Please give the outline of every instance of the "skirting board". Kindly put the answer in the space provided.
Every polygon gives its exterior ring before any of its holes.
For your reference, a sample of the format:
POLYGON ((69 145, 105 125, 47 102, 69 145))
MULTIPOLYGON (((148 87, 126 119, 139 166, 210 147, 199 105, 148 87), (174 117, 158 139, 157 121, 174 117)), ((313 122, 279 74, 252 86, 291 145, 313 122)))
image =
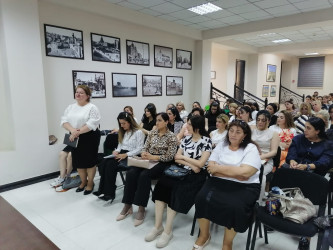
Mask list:
POLYGON ((20 181, 7 184, 3 185, 0 186, 0 193, 3 192, 18 188, 30 185, 47 180, 57 177, 61 173, 58 171, 56 172, 50 173, 48 174, 35 177, 27 179, 20 181))

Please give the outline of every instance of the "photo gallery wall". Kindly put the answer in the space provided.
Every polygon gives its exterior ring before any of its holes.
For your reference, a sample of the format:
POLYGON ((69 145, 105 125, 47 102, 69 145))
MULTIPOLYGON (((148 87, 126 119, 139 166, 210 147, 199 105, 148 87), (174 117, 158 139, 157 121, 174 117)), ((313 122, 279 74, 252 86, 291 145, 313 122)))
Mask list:
MULTIPOLYGON (((46 24, 44 24, 45 46, 46 56, 84 60, 83 31, 62 27, 46 24)), ((108 62, 121 64, 121 43, 120 38, 101 34, 91 33, 91 47, 92 61, 108 62)), ((175 58, 173 54, 174 49, 172 48, 159 45, 154 45, 154 67, 171 68, 175 65, 177 69, 192 70, 192 51, 177 49, 175 58)), ((106 98, 106 83, 105 72, 72 70, 73 86, 74 92, 77 85, 87 85, 92 91, 92 98, 106 98)), ((111 72, 112 84, 112 97, 137 97, 137 74, 131 73, 123 73, 111 72)), ((148 43, 131 40, 126 40, 126 54, 127 64, 131 65, 150 66, 150 44, 148 43)), ((162 96, 162 75, 142 74, 142 96, 162 96)), ((183 95, 183 76, 165 76, 166 96, 183 95)))

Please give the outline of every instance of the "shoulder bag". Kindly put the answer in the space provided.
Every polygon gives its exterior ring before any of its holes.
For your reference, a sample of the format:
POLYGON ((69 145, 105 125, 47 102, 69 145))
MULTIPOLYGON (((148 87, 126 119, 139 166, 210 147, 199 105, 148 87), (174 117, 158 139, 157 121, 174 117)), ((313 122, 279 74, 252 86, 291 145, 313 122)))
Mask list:
POLYGON ((164 171, 164 174, 169 177, 181 180, 185 178, 187 175, 191 174, 192 171, 183 167, 173 164, 164 171))
POLYGON ((152 168, 160 162, 156 161, 153 161, 145 160, 140 157, 136 156, 132 156, 134 157, 128 157, 127 165, 129 166, 133 166, 147 169, 151 169, 152 168))

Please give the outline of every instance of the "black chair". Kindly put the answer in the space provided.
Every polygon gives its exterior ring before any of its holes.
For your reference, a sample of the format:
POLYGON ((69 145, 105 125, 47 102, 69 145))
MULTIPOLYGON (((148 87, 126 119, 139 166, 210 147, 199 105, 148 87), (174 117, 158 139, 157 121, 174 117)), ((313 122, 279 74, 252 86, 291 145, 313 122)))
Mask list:
MULTIPOLYGON (((323 216, 325 212, 327 195, 328 193, 328 180, 319 175, 305 171, 283 168, 279 168, 274 174, 271 184, 271 186, 277 186, 281 188, 288 188, 299 187, 306 198, 310 199, 314 205, 319 205, 319 208, 317 216, 323 216)), ((255 246, 257 230, 260 224, 261 223, 277 231, 288 234, 303 237, 312 237, 319 232, 317 245, 317 249, 319 250, 321 245, 323 234, 323 230, 319 230, 317 226, 314 225, 313 218, 302 224, 296 223, 279 216, 274 216, 270 215, 266 212, 264 207, 257 204, 256 209, 256 220, 254 232, 252 239, 251 250, 253 250, 255 246)), ((267 232, 264 226, 265 232, 265 243, 268 245, 267 232)))

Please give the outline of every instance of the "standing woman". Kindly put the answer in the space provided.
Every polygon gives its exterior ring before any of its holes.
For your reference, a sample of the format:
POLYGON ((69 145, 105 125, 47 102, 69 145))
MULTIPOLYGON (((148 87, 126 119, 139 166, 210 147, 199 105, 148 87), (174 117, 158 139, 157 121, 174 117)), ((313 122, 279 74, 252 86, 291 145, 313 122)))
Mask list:
POLYGON ((191 173, 182 180, 178 180, 164 175, 159 180, 155 187, 152 198, 155 203, 155 227, 146 235, 145 240, 149 242, 154 240, 159 234, 162 234, 155 244, 159 248, 165 247, 172 238, 172 224, 177 213, 187 214, 193 205, 197 194, 206 180, 207 173, 205 169, 212 148, 212 144, 205 129, 205 119, 201 116, 192 116, 188 121, 188 128, 190 135, 183 139, 175 157, 175 162, 181 165, 185 168, 191 170, 191 173), (163 227, 163 217, 164 209, 167 204, 167 212, 165 229, 163 227))
POLYGON ((145 107, 144 112, 143 117, 142 117, 140 126, 145 135, 147 135, 149 131, 151 131, 155 125, 156 123, 156 108, 154 104, 152 103, 150 103, 145 107))
POLYGON ((177 108, 169 108, 167 111, 167 113, 169 117, 168 127, 170 131, 174 133, 176 135, 180 132, 184 123, 180 116, 177 108))
POLYGON ((216 127, 218 128, 210 133, 210 137, 212 141, 212 145, 214 149, 218 143, 224 140, 227 133, 227 128, 229 120, 229 117, 225 114, 220 114, 216 119, 216 127))
POLYGON ((141 156, 144 160, 158 161, 158 164, 149 169, 146 169, 133 166, 129 169, 126 175, 126 180, 122 202, 124 203, 124 207, 116 219, 118 221, 125 219, 128 215, 133 213, 132 203, 140 207, 135 217, 134 225, 137 226, 142 224, 144 220, 146 212, 145 209, 148 203, 151 185, 151 180, 160 178, 163 174, 166 167, 170 165, 177 151, 177 136, 169 130, 167 126, 169 119, 168 115, 163 112, 157 114, 156 121, 156 128, 150 132, 148 134, 141 156))
POLYGON ((94 104, 90 103, 91 92, 90 88, 84 85, 77 85, 75 95, 76 103, 69 105, 65 111, 63 116, 61 119, 61 125, 71 133, 70 140, 73 141, 74 139, 79 137, 78 146, 72 152, 72 157, 73 165, 77 167, 78 172, 81 179, 81 185, 76 190, 76 192, 80 192, 84 191, 84 195, 88 195, 93 191, 94 185, 93 181, 96 171, 97 158, 100 139, 100 132, 98 128, 99 126, 101 117, 98 109, 94 104))
POLYGON ((277 117, 278 108, 276 104, 274 103, 270 103, 266 106, 266 110, 270 113, 271 118, 269 123, 269 127, 276 124, 278 115, 277 117))
POLYGON ((278 133, 280 138, 281 155, 280 162, 280 166, 282 166, 285 161, 291 141, 292 138, 289 136, 296 136, 296 131, 295 127, 291 113, 286 110, 282 110, 279 114, 277 121, 277 124, 269 127, 269 129, 273 131, 278 133), (284 139, 285 135, 288 135, 287 138, 284 139))

